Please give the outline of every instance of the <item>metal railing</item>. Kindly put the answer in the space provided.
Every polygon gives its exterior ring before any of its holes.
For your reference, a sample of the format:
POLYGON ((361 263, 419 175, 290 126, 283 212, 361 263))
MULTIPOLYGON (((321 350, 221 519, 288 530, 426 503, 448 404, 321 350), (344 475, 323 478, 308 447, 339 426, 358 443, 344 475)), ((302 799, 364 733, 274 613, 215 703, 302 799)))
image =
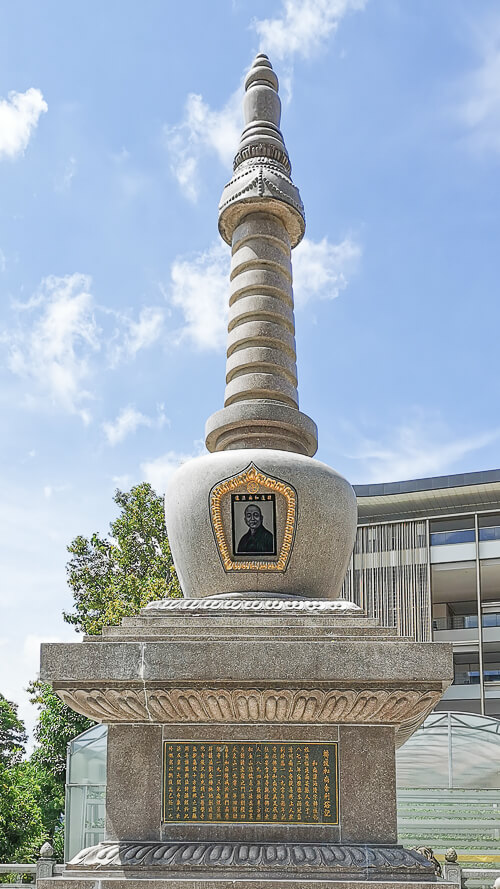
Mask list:
MULTIPOLYGON (((478 619, 477 614, 471 614, 469 615, 453 615, 442 618, 434 618, 432 621, 433 630, 453 630, 474 629, 478 629, 478 619)), ((482 619, 482 624, 483 628, 489 628, 500 627, 500 612, 491 612, 483 614, 482 619)))

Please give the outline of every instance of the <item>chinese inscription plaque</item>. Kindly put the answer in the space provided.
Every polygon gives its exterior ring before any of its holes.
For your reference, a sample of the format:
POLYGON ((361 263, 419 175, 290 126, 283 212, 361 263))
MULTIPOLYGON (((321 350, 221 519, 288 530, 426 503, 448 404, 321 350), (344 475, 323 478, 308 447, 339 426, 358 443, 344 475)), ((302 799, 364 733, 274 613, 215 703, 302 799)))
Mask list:
POLYGON ((338 751, 336 743, 256 742, 215 743, 207 742, 165 741, 164 745, 163 768, 163 821, 168 822, 226 822, 338 824, 338 751))

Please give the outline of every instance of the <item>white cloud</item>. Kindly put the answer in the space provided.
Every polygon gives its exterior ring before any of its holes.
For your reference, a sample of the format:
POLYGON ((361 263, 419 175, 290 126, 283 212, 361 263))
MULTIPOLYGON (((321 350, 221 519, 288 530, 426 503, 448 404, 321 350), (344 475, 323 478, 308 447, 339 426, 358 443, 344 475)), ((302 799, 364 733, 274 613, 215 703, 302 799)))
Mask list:
POLYGON ((190 339, 199 349, 218 349, 224 346, 227 331, 226 326, 229 295, 229 282, 230 250, 221 242, 217 242, 205 252, 198 254, 192 259, 177 258, 173 263, 171 269, 171 290, 170 301, 173 306, 181 310, 184 316, 185 322, 179 334, 179 339, 190 339))
POLYGON ((179 185, 184 196, 194 203, 199 196, 200 180, 198 167, 201 156, 205 152, 214 153, 225 167, 230 165, 236 151, 242 127, 241 107, 242 99, 242 90, 238 88, 221 110, 212 110, 199 94, 189 94, 186 100, 183 119, 177 125, 164 127, 164 136, 170 160, 170 168, 179 185))
POLYGON ((58 179, 56 179, 55 186, 56 191, 63 193, 70 191, 72 181, 76 174, 77 168, 77 162, 75 157, 71 156, 66 163, 64 169, 62 176, 58 179))
POLYGON ((141 309, 137 322, 125 315, 110 312, 118 318, 120 327, 108 345, 109 360, 112 366, 116 366, 119 362, 127 358, 131 359, 135 358, 138 352, 153 345, 160 337, 164 331, 165 313, 163 308, 156 306, 146 306, 141 309))
POLYGON ((386 434, 383 441, 377 441, 366 438, 359 444, 353 457, 362 464, 362 477, 356 481, 367 483, 387 482, 418 478, 428 477, 453 470, 457 463, 468 454, 479 450, 500 438, 500 429, 472 436, 457 438, 451 437, 449 431, 443 423, 421 411, 417 411, 415 416, 386 434))
MULTIPOLYGON (((193 203, 198 200, 200 188, 200 161, 204 153, 215 154, 224 166, 229 166, 235 154, 242 129, 242 105, 243 81, 221 109, 212 109, 200 94, 189 93, 186 100, 183 117, 178 124, 164 126, 164 137, 170 161, 170 168, 179 185, 184 196, 193 203)), ((337 29, 340 21, 349 11, 363 10, 368 0, 283 0, 281 15, 273 19, 254 20, 252 24, 260 39, 260 49, 270 54, 271 58, 287 62, 287 69, 280 73, 283 94, 288 102, 292 91, 292 81, 291 60, 297 56, 311 58, 337 29)))
POLYGON ((93 314, 93 299, 90 292, 91 280, 89 276, 76 273, 65 277, 50 276, 44 280, 37 294, 24 304, 19 303, 15 306, 21 315, 19 329, 9 335, 10 351, 8 362, 10 370, 15 374, 28 379, 55 404, 66 411, 79 414, 85 423, 91 419, 84 403, 91 397, 84 384, 90 373, 89 357, 100 348, 99 333, 93 314))
POLYGON ((125 474, 113 476, 112 479, 113 483, 121 490, 123 491, 129 488, 133 483, 133 477, 129 474, 125 473, 125 474))
MULTIPOLYGON (((230 250, 220 241, 214 243, 209 249, 190 258, 178 257, 171 266, 171 290, 167 298, 172 306, 180 310, 184 317, 184 324, 177 332, 177 342, 189 340, 199 349, 221 350, 226 343, 229 293, 230 250)), ((326 237, 318 243, 306 238, 292 253, 295 299, 298 307, 313 299, 334 299, 348 284, 348 275, 355 274, 361 255, 361 247, 353 241, 347 238, 339 244, 332 244, 326 237)))
POLYGON ((2 273, 6 271, 6 267, 7 265, 5 253, 0 248, 0 272, 3 272, 2 273))
POLYGON ((292 254, 293 268, 294 294, 296 305, 300 307, 313 298, 328 299, 335 299, 348 285, 348 277, 356 272, 361 256, 361 246, 348 238, 337 244, 331 244, 326 237, 317 243, 305 237, 292 254))
POLYGON ((476 45, 480 61, 477 67, 464 78, 459 86, 461 95, 457 110, 459 120, 467 129, 471 146, 478 151, 492 151, 500 154, 500 19, 483 23, 475 32, 476 45))
POLYGON ((200 453, 183 454, 173 451, 169 451, 155 459, 141 463, 140 467, 142 475, 145 481, 149 482, 158 493, 164 493, 170 478, 179 466, 196 456, 200 453))
POLYGON ((38 123, 40 114, 47 111, 48 107, 40 90, 31 87, 24 93, 10 92, 7 99, 0 99, 0 159, 7 158, 13 159, 19 155, 23 154, 38 123))
POLYGON ((43 487, 43 493, 46 500, 50 500, 54 493, 60 493, 68 490, 69 485, 52 485, 48 484, 43 487))
POLYGON ((253 25, 260 38, 260 50, 269 54, 271 59, 276 58, 282 60, 298 56, 305 58, 311 58, 337 30, 340 20, 350 11, 362 10, 368 0, 283 0, 281 16, 273 19, 256 20, 253 25))
POLYGON ((149 347, 158 340, 162 332, 164 321, 164 312, 160 307, 149 306, 141 309, 138 322, 131 321, 126 339, 126 349, 131 356, 135 356, 139 350, 149 347))
POLYGON ((103 429, 109 444, 113 446, 121 442, 129 435, 134 433, 140 426, 160 428, 168 421, 163 411, 163 406, 159 406, 157 417, 150 417, 138 411, 131 404, 121 410, 114 422, 107 422, 103 423, 103 429))

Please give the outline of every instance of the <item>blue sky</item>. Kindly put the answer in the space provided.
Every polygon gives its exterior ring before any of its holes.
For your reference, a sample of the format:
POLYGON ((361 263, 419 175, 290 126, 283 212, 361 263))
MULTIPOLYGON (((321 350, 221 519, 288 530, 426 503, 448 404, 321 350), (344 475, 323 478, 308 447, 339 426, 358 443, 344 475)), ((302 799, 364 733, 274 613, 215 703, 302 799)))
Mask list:
POLYGON ((307 214, 307 238, 294 254, 300 405, 319 425, 319 456, 354 482, 382 481, 499 467, 498 375, 500 196, 500 9, 494 0, 253 0, 186 0, 183 4, 161 1, 18 2, 0 4, 0 335, 2 454, 0 622, 0 691, 20 703, 23 717, 33 720, 23 689, 36 672, 40 639, 76 639, 60 613, 71 604, 65 582, 66 546, 77 533, 105 532, 114 514, 113 491, 147 479, 160 491, 179 460, 202 451, 205 418, 223 405, 228 254, 217 235, 217 207, 239 136, 242 81, 256 51, 268 51, 281 82, 283 132, 307 214))

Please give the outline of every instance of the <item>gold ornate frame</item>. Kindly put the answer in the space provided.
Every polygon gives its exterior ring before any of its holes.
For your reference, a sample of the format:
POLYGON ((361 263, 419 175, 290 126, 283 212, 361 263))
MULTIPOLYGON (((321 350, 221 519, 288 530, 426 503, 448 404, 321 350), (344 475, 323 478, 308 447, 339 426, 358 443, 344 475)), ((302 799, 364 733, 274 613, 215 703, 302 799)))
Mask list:
POLYGON ((212 525, 222 563, 225 571, 270 571, 285 572, 290 557, 295 531, 297 504, 297 497, 295 489, 290 485, 278 479, 268 476, 260 470, 253 463, 240 473, 215 485, 210 494, 210 509, 212 525), (230 550, 223 528, 221 502, 224 495, 244 485, 249 493, 257 493, 262 488, 281 494, 285 497, 287 509, 283 542, 277 558, 272 561, 257 560, 251 561, 237 561, 231 558, 230 550))

